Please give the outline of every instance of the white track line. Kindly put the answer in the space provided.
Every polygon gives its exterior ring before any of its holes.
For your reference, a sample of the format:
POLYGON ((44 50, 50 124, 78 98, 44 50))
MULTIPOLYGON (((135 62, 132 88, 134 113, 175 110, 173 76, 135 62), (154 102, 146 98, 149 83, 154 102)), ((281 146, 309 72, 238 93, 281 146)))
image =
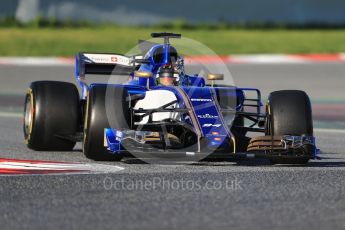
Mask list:
POLYGON ((314 130, 315 132, 326 133, 338 133, 345 134, 345 130, 339 129, 335 129, 319 128, 315 128, 314 130))
POLYGON ((22 113, 8 112, 0 112, 0 117, 14 117, 19 118, 23 117, 23 114, 22 113))
POLYGON ((8 161, 10 162, 0 162, 0 169, 16 169, 37 170, 57 170, 55 171, 64 170, 83 170, 88 171, 85 173, 92 172, 116 172, 124 169, 123 167, 111 165, 96 164, 80 163, 75 164, 55 163, 41 163, 19 162, 14 162, 8 161))
POLYGON ((34 161, 32 162, 16 162, 16 159, 8 159, 5 161, 0 162, 0 170, 19 170, 18 172, 10 173, 6 173, 2 174, 0 171, 0 176, 21 175, 31 175, 35 174, 46 175, 51 175, 51 174, 55 175, 78 174, 95 174, 110 173, 114 173, 125 169, 126 168, 114 165, 109 165, 94 163, 71 163, 73 164, 65 163, 61 163, 55 162, 57 163, 46 162, 38 163, 34 161), (49 173, 45 172, 46 170, 50 171, 49 173), (25 171, 20 171, 20 170, 24 170, 25 171))

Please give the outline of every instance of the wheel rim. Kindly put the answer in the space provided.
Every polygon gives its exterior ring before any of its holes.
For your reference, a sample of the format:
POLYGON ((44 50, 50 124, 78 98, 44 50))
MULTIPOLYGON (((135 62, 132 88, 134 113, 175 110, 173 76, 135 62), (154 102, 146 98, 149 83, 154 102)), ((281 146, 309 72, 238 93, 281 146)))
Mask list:
POLYGON ((34 111, 33 106, 33 99, 30 91, 27 95, 25 103, 24 120, 24 131, 25 139, 28 140, 30 136, 32 130, 33 116, 34 111))

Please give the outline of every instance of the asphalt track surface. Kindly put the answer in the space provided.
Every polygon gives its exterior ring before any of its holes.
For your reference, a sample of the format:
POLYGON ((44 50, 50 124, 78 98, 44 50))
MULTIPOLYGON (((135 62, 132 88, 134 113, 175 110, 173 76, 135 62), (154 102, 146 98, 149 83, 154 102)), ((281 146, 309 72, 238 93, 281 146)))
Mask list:
MULTIPOLYGON (((126 159, 122 162, 97 162, 108 166, 121 166, 123 170, 111 173, 65 174, 53 175, 22 175, 0 176, 0 217, 1 229, 93 229, 97 228, 110 229, 260 229, 274 228, 289 229, 345 229, 345 152, 344 148, 345 132, 341 129, 317 129, 315 133, 322 160, 312 160, 307 166, 272 166, 265 160, 253 160, 234 162, 203 162, 191 165, 154 165, 144 164, 137 160, 126 159)), ((0 66, 0 105, 1 109, 0 116, 0 158, 31 159, 76 162, 95 164, 83 156, 79 145, 71 152, 35 152, 27 149, 23 143, 21 122, 22 118, 15 113, 20 108, 22 95, 30 81, 42 79, 73 81, 73 69, 68 67, 26 67, 0 66)), ((343 64, 329 63, 330 64, 268 65, 230 65, 236 84, 245 87, 257 87, 263 89, 264 98, 271 90, 291 88, 305 89, 315 101, 344 103, 345 68, 343 64)), ((331 123, 336 121, 326 120, 331 123)))

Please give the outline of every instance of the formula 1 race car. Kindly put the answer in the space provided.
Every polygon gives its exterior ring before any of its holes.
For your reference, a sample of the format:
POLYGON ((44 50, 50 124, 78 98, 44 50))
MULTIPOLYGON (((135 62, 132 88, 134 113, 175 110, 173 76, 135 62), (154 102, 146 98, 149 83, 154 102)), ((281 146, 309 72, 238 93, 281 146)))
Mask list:
POLYGON ((27 146, 34 150, 57 151, 71 151, 77 142, 82 142, 84 156, 96 160, 120 160, 125 156, 166 158, 171 159, 238 158, 252 158, 259 157, 271 159, 272 163, 285 164, 303 164, 316 157, 315 139, 313 135, 312 114, 310 100, 305 92, 297 90, 284 90, 272 92, 269 96, 266 106, 266 112, 262 112, 261 92, 257 89, 214 84, 225 77, 222 73, 210 73, 204 78, 198 75, 189 75, 185 73, 184 60, 170 43, 171 38, 180 38, 181 34, 167 33, 152 33, 152 37, 165 39, 163 44, 154 43, 140 56, 128 56, 116 54, 80 53, 76 55, 76 78, 81 87, 81 97, 75 84, 55 81, 40 81, 32 82, 26 95, 24 113, 24 135, 27 146), (124 75, 129 78, 125 84, 97 83, 87 84, 85 77, 90 74, 105 75, 124 75), (248 133, 257 135, 249 137, 248 133), (249 93, 256 97, 248 97, 249 93))

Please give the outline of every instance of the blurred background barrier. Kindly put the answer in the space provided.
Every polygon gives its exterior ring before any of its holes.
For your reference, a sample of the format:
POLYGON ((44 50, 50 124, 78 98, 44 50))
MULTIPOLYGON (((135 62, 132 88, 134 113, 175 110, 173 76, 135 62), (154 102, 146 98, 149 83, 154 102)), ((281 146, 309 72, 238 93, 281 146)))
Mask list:
POLYGON ((186 22, 193 24, 204 23, 222 23, 238 25, 268 25, 323 26, 341 26, 345 25, 345 0, 339 0, 262 0, 258 1, 248 0, 237 1, 237 0, 210 0, 189 1, 181 0, 167 1, 147 0, 143 1, 131 0, 122 1, 118 0, 45 0, 1 0, 0 18, 14 17, 22 23, 26 23, 39 17, 49 19, 76 21, 109 22, 124 25, 151 25, 159 23, 170 23, 177 20, 181 23, 186 22))

